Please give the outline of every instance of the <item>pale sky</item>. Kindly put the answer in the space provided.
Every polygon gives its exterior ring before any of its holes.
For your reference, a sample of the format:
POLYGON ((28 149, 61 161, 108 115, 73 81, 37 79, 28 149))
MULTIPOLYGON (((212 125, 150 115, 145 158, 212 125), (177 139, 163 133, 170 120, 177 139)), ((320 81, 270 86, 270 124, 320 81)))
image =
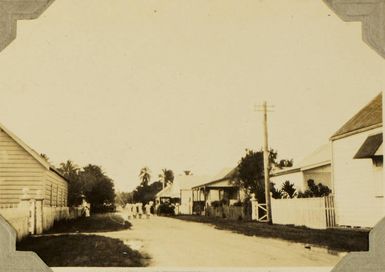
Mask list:
POLYGON ((47 154, 55 165, 69 158, 81 166, 90 163, 101 165, 107 174, 114 179, 117 190, 133 189, 139 183, 138 174, 141 167, 148 166, 156 178, 162 168, 170 168, 177 174, 188 168, 198 175, 216 175, 222 168, 235 166, 245 152, 245 148, 260 148, 262 144, 262 115, 254 110, 254 104, 261 104, 265 99, 276 108, 269 118, 270 145, 279 152, 280 158, 293 158, 296 162, 322 144, 359 109, 385 88, 385 61, 361 41, 361 24, 343 22, 320 0, 231 1, 219 0, 204 1, 76 0, 55 1, 38 20, 18 22, 18 38, 0 54, 0 121, 38 152, 47 154))

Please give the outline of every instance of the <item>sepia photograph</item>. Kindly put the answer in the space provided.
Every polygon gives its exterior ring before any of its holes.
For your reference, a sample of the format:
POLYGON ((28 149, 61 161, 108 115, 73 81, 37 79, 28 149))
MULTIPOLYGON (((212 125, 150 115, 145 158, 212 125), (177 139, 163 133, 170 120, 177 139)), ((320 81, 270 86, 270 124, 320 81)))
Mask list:
MULTIPOLYGON (((132 0, 32 1, 10 8, 0 0, 0 176, 0 226, 0 245, 14 245, 20 255, 34 252, 42 267, 56 271, 105 271, 129 268, 191 270, 209 269, 300 268, 309 271, 330 271, 350 252, 369 252, 369 234, 385 215, 385 190, 383 172, 383 92, 385 84, 385 55, 380 43, 368 36, 381 37, 385 48, 385 25, 376 32, 369 24, 385 17, 385 5, 371 9, 372 19, 360 22, 345 18, 334 3, 340 0, 250 0, 146 1, 132 0)), ((359 6, 348 10, 348 15, 358 16, 359 6)), ((8 259, 0 256, 0 264, 8 259)))

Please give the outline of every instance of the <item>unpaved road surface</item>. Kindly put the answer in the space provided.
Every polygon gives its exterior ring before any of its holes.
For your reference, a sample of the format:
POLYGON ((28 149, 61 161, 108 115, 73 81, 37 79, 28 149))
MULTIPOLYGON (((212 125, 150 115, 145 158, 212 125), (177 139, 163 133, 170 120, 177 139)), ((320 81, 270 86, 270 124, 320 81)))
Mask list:
POLYGON ((133 224, 132 229, 116 232, 103 233, 102 235, 114 238, 119 238, 132 248, 138 250, 151 256, 150 266, 165 267, 224 267, 283 266, 334 266, 343 257, 330 254, 323 250, 314 248, 306 249, 303 244, 293 243, 275 239, 246 236, 223 230, 217 230, 213 226, 201 223, 189 222, 171 218, 154 216, 149 219, 134 219, 129 221, 133 224))

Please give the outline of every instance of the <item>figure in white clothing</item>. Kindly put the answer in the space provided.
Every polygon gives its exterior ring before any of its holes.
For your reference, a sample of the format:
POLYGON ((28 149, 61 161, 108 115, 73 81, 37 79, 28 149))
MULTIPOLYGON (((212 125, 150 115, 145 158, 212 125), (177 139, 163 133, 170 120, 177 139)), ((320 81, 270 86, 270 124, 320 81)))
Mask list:
POLYGON ((145 210, 146 218, 149 219, 151 214, 151 206, 153 206, 149 203, 148 202, 145 206, 145 210))
POLYGON ((131 207, 133 218, 137 218, 137 205, 136 204, 132 204, 131 207))

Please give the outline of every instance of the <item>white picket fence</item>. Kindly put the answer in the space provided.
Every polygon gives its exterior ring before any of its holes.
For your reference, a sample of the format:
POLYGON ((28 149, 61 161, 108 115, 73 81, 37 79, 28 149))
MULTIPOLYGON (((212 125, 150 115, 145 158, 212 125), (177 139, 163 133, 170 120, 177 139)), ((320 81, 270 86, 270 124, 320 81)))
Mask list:
POLYGON ((336 223, 335 222, 334 203, 332 195, 327 197, 313 198, 276 199, 272 199, 271 203, 272 211, 272 219, 273 223, 278 224, 289 225, 304 226, 316 229, 323 229, 335 227, 336 223))

